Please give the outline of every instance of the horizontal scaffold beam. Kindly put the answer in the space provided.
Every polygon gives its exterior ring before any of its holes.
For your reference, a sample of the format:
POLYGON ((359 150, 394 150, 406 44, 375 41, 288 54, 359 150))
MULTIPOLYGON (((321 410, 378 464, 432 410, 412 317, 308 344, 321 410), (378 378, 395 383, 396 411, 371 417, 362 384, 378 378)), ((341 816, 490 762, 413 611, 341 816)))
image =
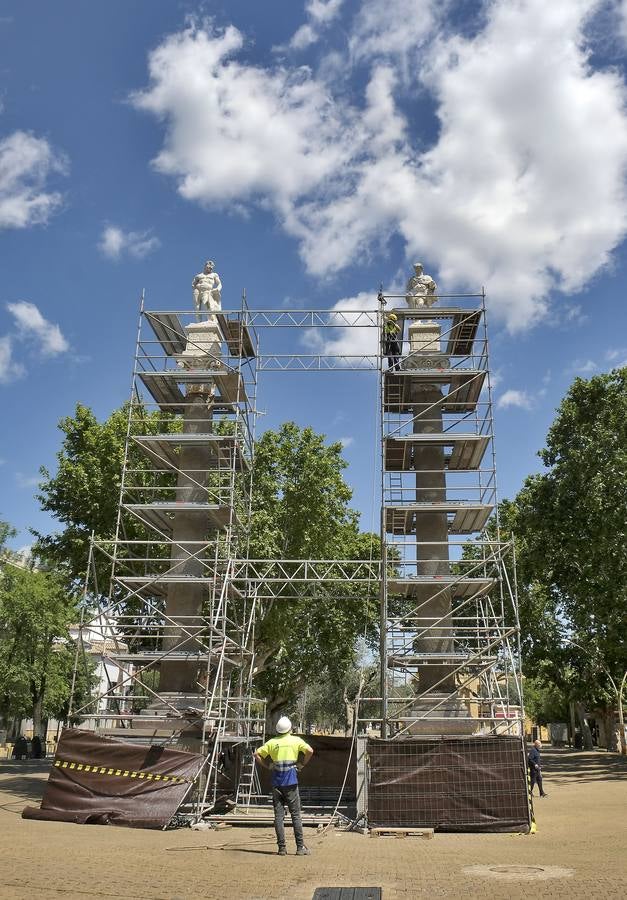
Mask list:
POLYGON ((262 560, 233 560, 232 577, 234 581, 242 580, 266 583, 289 583, 327 581, 365 583, 380 580, 381 564, 379 560, 262 560))

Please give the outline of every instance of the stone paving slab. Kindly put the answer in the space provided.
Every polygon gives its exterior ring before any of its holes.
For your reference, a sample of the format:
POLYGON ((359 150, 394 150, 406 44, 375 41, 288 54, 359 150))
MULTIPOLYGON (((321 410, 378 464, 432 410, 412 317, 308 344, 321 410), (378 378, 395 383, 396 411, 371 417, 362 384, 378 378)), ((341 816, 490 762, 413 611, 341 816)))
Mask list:
POLYGON ((231 828, 209 832, 178 831, 161 832, 21 820, 22 806, 38 801, 48 768, 37 762, 0 764, 0 897, 5 898, 127 898, 152 900, 310 900, 317 886, 381 886, 384 900, 412 900, 416 898, 558 898, 624 898, 627 894, 627 763, 614 755, 549 749, 545 755, 545 785, 550 798, 536 801, 537 835, 496 834, 482 835, 438 834, 429 842, 416 837, 368 837, 331 831, 321 837, 313 830, 306 832, 312 856, 297 856, 277 857, 272 828, 231 828))

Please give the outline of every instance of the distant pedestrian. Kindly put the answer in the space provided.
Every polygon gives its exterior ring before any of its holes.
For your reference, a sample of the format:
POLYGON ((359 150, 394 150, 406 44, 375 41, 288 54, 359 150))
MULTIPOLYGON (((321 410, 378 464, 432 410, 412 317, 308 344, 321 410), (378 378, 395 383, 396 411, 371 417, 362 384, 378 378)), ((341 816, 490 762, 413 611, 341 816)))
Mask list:
POLYGON ((254 755, 257 762, 272 771, 272 795, 274 811, 274 821, 279 855, 287 855, 284 826, 285 806, 289 809, 296 842, 296 856, 310 855, 304 841, 297 772, 310 761, 314 750, 301 738, 291 733, 292 729, 291 721, 285 716, 279 719, 276 726, 277 734, 256 751, 254 755), (300 753, 304 754, 302 765, 298 763, 300 753))
POLYGON ((43 747, 41 738, 37 735, 34 735, 32 739, 31 746, 31 756, 35 759, 39 759, 45 756, 45 752, 42 752, 43 747))
POLYGON ((401 333, 401 328, 398 323, 396 313, 390 313, 386 315, 383 327, 383 354, 388 358, 388 371, 394 371, 400 369, 400 358, 402 350, 401 333))
POLYGON ((534 785, 537 783, 539 790, 540 797, 548 797, 543 788, 541 754, 542 744, 540 740, 535 740, 528 754, 528 764, 530 772, 530 793, 533 794, 534 785))
POLYGON ((21 760, 28 757, 28 744, 26 739, 24 735, 19 735, 15 742, 13 749, 12 755, 14 759, 21 760))

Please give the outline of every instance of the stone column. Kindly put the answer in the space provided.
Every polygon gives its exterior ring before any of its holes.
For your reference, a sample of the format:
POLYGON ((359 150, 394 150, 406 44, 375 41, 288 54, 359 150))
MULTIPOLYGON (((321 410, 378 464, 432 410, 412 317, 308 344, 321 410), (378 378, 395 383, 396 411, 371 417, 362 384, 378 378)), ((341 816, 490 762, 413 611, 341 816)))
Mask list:
MULTIPOLYGON (((179 367, 208 373, 204 380, 188 385, 183 422, 183 434, 208 434, 212 432, 214 380, 209 372, 220 369, 221 340, 215 315, 210 315, 206 321, 192 324, 186 327, 187 341, 185 349, 178 359, 179 367)), ((182 626, 179 632, 169 621, 162 647, 167 650, 179 644, 178 650, 192 652, 200 647, 193 637, 185 638, 185 630, 192 633, 202 627, 203 602, 208 602, 211 583, 194 582, 187 584, 176 583, 168 586, 165 610, 167 616, 182 626)), ((197 557, 201 542, 205 542, 216 536, 216 530, 201 512, 182 510, 175 512, 172 533, 171 561, 176 575, 208 576, 209 571, 203 564, 204 553, 197 557)), ((210 469, 215 467, 215 450, 212 443, 181 444, 176 492, 176 502, 206 504, 210 469)), ((198 662, 191 660, 166 660, 161 663, 160 692, 201 693, 203 689, 199 683, 199 676, 205 677, 206 663, 202 664, 202 673, 198 662)), ((203 643, 207 645, 208 635, 203 634, 203 643)))
MULTIPOLYGON (((416 605, 420 604, 418 630, 428 632, 414 641, 416 653, 451 653, 453 648, 451 605, 451 594, 436 584, 417 587, 414 598, 416 605)), ((450 575, 447 514, 442 512, 419 512, 416 517, 416 542, 417 576, 450 575)), ((442 446, 426 446, 414 445, 413 467, 416 472, 416 499, 418 503, 446 501, 446 484, 444 450, 442 446)), ((442 400, 444 395, 439 384, 411 378, 410 393, 412 408, 414 434, 441 434, 443 430, 442 400)), ((440 326, 436 323, 424 323, 417 321, 409 325, 410 354, 403 362, 404 369, 448 367, 448 359, 440 354, 440 326)), ((454 677, 449 676, 450 666, 434 665, 418 666, 418 692, 423 693, 445 678, 435 689, 437 693, 454 690, 454 677)))
MULTIPOLYGON (((172 535, 171 563, 177 576, 200 576, 208 574, 202 562, 205 554, 195 558, 201 546, 196 542, 206 540, 211 536, 207 523, 200 513, 183 510, 175 512, 172 535)), ((182 445, 175 500, 185 503, 207 503, 207 472, 211 464, 212 452, 207 444, 182 445)), ((193 632, 201 627, 201 616, 203 601, 207 595, 206 585, 200 582, 193 582, 188 585, 177 583, 168 585, 165 612, 169 618, 180 622, 185 630, 193 632)), ((187 392, 183 428, 183 434, 208 434, 212 427, 212 405, 211 388, 205 385, 190 385, 187 392)), ((161 663, 160 690, 164 692, 198 693, 199 664, 192 661, 170 661, 166 659, 161 663)), ((167 627, 163 645, 164 650, 173 648, 185 638, 185 631, 173 628, 171 622, 166 622, 167 627)), ((198 643, 189 637, 178 649, 192 652, 198 648, 198 643)))

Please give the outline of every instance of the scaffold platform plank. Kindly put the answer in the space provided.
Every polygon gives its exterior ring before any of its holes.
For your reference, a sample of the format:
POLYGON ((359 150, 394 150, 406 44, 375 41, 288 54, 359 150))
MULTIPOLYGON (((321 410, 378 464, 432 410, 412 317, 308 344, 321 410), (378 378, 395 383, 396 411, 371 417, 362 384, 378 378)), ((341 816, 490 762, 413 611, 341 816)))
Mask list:
MULTIPOLYGON (((133 586, 158 584, 183 584, 198 583, 212 585, 216 582, 216 576, 214 572, 208 571, 206 575, 181 574, 179 575, 172 573, 156 574, 140 576, 134 576, 120 575, 116 576, 116 581, 124 586, 133 586)), ((226 588, 238 596, 242 596, 241 592, 230 583, 226 588)), ((218 574, 218 590, 220 590, 224 580, 218 574)))
POLYGON ((420 529, 419 516, 423 514, 443 513, 447 515, 449 525, 448 529, 450 534, 469 534, 482 530, 494 508, 493 504, 487 504, 458 501, 430 502, 419 502, 386 506, 385 513, 386 531, 397 535, 418 533, 420 529))
POLYGON ((467 356, 472 354, 474 343, 476 339, 478 327, 481 320, 481 310, 469 311, 453 316, 453 323, 448 334, 443 336, 448 338, 445 352, 451 356, 467 356))
MULTIPOLYGON (((204 584, 212 595, 217 591, 218 595, 223 588, 221 580, 216 584, 215 578, 209 574, 204 576, 186 575, 168 575, 155 574, 143 576, 134 576, 118 575, 114 576, 114 581, 130 593, 143 597, 165 597, 168 593, 169 585, 174 584, 180 585, 199 584, 204 584)), ((243 598, 243 593, 230 582, 226 588, 227 596, 243 598)))
POLYGON ((384 438, 384 467, 386 471, 413 471, 413 458, 414 448, 418 449, 430 446, 439 446, 447 450, 452 447, 452 452, 445 453, 444 460, 445 466, 450 470, 473 470, 479 467, 488 446, 491 436, 466 433, 445 432, 447 433, 434 433, 413 434, 405 436, 384 438))
POLYGON ((182 353, 186 345, 186 333, 177 314, 172 313, 151 311, 145 312, 145 316, 159 342, 168 356, 173 356, 177 354, 182 353))
POLYGON ((180 390, 179 385, 200 384, 210 386, 215 384, 219 393, 214 399, 214 405, 221 402, 231 404, 246 404, 248 400, 244 380, 239 372, 213 369, 186 368, 182 367, 157 371, 143 371, 139 373, 141 379, 157 402, 166 402, 169 397, 174 397, 173 402, 180 404, 190 403, 180 390), (167 387, 167 382, 176 387, 167 387))
MULTIPOLYGON (((177 471, 181 466, 179 451, 184 447, 207 447, 211 449, 212 463, 217 469, 230 470, 234 466, 236 472, 247 471, 249 467, 249 462, 242 452, 242 439, 229 435, 222 435, 211 432, 205 433, 192 433, 145 435, 131 435, 132 439, 136 442, 156 469, 168 468, 177 471)), ((206 471, 210 471, 212 467, 208 467, 206 471)))
POLYGON ((216 317, 221 331, 231 356, 245 358, 255 358, 255 353, 248 327, 243 323, 239 317, 235 318, 227 316, 225 313, 217 313, 216 317))
POLYGON ((436 319, 441 319, 454 320, 458 317, 467 317, 473 313, 480 315, 482 311, 481 307, 470 308, 437 306, 423 307, 413 309, 406 306, 401 307, 396 307, 389 311, 395 313, 398 319, 411 320, 436 319))
POLYGON ((428 588, 433 589, 448 589, 453 597, 464 599, 483 595, 492 589, 496 582, 496 578, 486 577, 461 577, 452 575, 448 576, 444 575, 429 576, 396 577, 388 579, 388 593, 409 596, 413 594, 418 595, 421 589, 428 588))
POLYGON ((392 654, 388 656, 387 664, 389 668, 403 669, 432 666, 455 668, 463 667, 467 668, 476 667, 481 668, 487 665, 494 665, 499 659, 493 655, 485 656, 478 653, 423 653, 409 652, 405 654, 392 654))
POLYGON ((446 369, 406 370, 384 371, 384 408, 385 412, 404 413, 413 413, 416 406, 416 400, 412 396, 412 383, 432 383, 449 386, 448 392, 438 406, 444 413, 462 413, 473 412, 476 408, 486 376, 486 370, 474 368, 469 369, 450 368, 446 369))
POLYGON ((232 510, 230 506, 221 506, 212 504, 173 502, 123 504, 123 508, 134 514, 146 523, 159 531, 168 532, 172 530, 175 515, 182 512, 204 518, 209 527, 226 528, 231 520, 232 510))
POLYGON ((174 413, 178 412, 182 412, 185 406, 185 398, 178 385, 175 381, 163 373, 149 372, 139 372, 138 375, 144 385, 158 405, 162 408, 174 413))
MULTIPOLYGON (((196 662, 205 663, 211 659, 222 657, 221 648, 211 651, 207 650, 186 652, 188 651, 144 650, 133 652, 110 652, 106 657, 114 661, 141 662, 178 662, 183 661, 191 663, 196 662)), ((235 668, 240 667, 243 663, 224 655, 223 659, 225 664, 235 668)))

